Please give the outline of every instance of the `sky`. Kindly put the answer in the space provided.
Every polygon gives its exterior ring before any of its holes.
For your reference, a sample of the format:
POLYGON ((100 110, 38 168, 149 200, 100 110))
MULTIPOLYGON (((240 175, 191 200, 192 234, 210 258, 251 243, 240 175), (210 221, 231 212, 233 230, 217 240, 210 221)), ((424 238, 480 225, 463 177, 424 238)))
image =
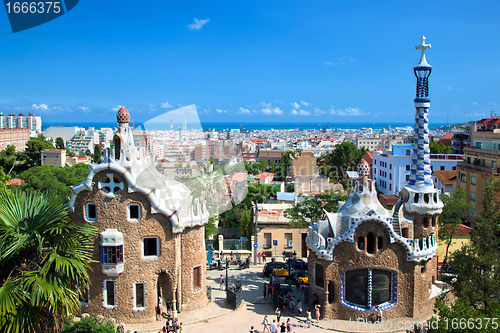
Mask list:
POLYGON ((0 10, 0 112, 32 112, 48 122, 114 122, 117 109, 125 105, 134 121, 142 122, 183 106, 195 104, 201 122, 378 122, 412 123, 414 119, 415 78, 412 69, 419 61, 420 51, 415 49, 424 34, 432 47, 426 54, 427 60, 433 67, 430 82, 431 109, 429 115, 431 123, 455 123, 488 117, 492 110, 498 112, 500 84, 500 2, 488 0, 476 1, 336 1, 288 0, 176 1, 84 0, 63 16, 40 26, 13 34, 5 11, 0 10))

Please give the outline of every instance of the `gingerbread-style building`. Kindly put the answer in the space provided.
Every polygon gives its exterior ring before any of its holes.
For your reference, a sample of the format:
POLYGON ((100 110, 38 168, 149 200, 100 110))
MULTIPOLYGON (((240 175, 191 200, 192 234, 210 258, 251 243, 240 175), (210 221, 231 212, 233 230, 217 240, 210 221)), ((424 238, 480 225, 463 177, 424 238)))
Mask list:
MULTIPOLYGON (((339 203, 337 213, 327 213, 327 221, 320 221, 310 226, 306 241, 310 251, 309 260, 310 297, 318 296, 323 307, 323 316, 327 318, 348 319, 371 318, 377 305, 384 311, 384 318, 420 318, 432 312, 436 288, 433 283, 437 276, 438 218, 443 206, 439 193, 433 186, 430 163, 428 119, 427 115, 430 102, 428 95, 428 79, 431 69, 425 58, 424 50, 430 47, 422 37, 422 43, 417 48, 423 49, 419 64, 414 69, 417 80, 417 95, 414 101, 416 109, 413 155, 409 183, 401 192, 401 198, 392 210, 385 209, 377 199, 376 184, 369 178, 369 166, 363 159, 358 165, 358 179, 353 181, 348 201, 339 203)), ((385 167, 374 162, 373 174, 385 167)))
POLYGON ((189 189, 179 182, 167 180, 157 172, 152 162, 143 151, 134 147, 133 129, 129 127, 129 113, 123 106, 117 113, 118 130, 114 138, 113 149, 107 151, 102 163, 89 165, 90 171, 86 181, 72 187, 70 206, 73 211, 72 218, 75 223, 92 225, 98 227, 98 233, 94 240, 93 265, 90 274, 91 285, 88 295, 83 301, 85 307, 81 312, 113 318, 120 322, 129 323, 150 322, 155 320, 159 296, 165 303, 167 299, 173 300, 175 310, 189 310, 205 306, 208 301, 206 295, 206 258, 204 236, 204 226, 210 217, 205 205, 192 198, 189 189))

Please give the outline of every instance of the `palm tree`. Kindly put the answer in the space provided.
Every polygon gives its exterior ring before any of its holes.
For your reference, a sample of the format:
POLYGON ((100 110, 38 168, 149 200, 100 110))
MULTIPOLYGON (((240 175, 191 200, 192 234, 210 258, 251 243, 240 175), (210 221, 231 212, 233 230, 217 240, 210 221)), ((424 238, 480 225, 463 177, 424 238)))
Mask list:
POLYGON ((41 193, 35 191, 27 193, 19 191, 10 191, 2 190, 0 196, 0 331, 9 333, 26 332, 49 332, 56 331, 60 328, 62 321, 80 308, 79 296, 88 290, 89 283, 88 276, 91 260, 91 236, 96 234, 96 228, 92 226, 81 226, 70 223, 70 213, 65 200, 50 192, 41 193))

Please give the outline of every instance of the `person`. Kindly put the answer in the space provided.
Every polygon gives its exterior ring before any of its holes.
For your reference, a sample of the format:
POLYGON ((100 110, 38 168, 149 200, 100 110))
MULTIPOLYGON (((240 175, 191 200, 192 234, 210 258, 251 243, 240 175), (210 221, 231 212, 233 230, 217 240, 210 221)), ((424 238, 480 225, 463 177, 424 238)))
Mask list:
POLYGON ((300 299, 299 299, 297 303, 298 315, 299 316, 301 316, 302 312, 302 303, 300 299))
POLYGON ((270 329, 271 333, 277 333, 277 329, 276 320, 272 320, 274 321, 270 324, 270 329))
POLYGON ((266 264, 266 258, 267 256, 265 252, 263 252, 262 255, 263 263, 266 264))
POLYGON ((158 305, 157 320, 161 320, 162 316, 162 300, 160 295, 158 298, 158 305))
POLYGON ((376 321, 380 321, 381 323, 382 319, 382 311, 379 305, 378 307, 377 305, 376 310, 377 312, 376 321))
POLYGON ((166 323, 167 331, 168 332, 172 332, 172 328, 173 328, 171 319, 168 319, 166 323))
POLYGON ((272 298, 273 292, 274 287, 273 286, 271 282, 268 285, 268 296, 272 298))
POLYGON ((267 299, 267 290, 268 288, 267 283, 264 283, 263 288, 263 293, 264 299, 267 299))
POLYGON ((259 251, 258 256, 258 262, 260 265, 261 261, 261 254, 259 251))
POLYGON ((315 312, 316 320, 319 321, 320 317, 320 306, 318 303, 315 307, 315 312))
POLYGON ((177 318, 175 318, 173 324, 172 323, 173 331, 173 332, 177 332, 177 331, 179 327, 179 323, 177 318))
POLYGON ((263 323, 262 323, 264 327, 263 329, 263 333, 267 331, 268 332, 270 332, 269 321, 268 323, 267 315, 265 315, 263 321, 263 323))
POLYGON ((220 288, 218 289, 222 290, 223 288, 224 281, 224 277, 223 274, 220 274, 219 279, 220 288))
POLYGON ((311 313, 311 309, 308 309, 306 313, 307 315, 307 327, 310 328, 311 326, 311 319, 312 321, 311 313))
POLYGON ((183 333, 183 324, 181 321, 179 324, 179 333, 183 333))
POLYGON ((249 332, 250 333, 255 333, 254 326, 251 326, 251 328, 249 332))
POLYGON ((281 311, 279 307, 277 308, 276 308, 275 312, 277 316, 277 321, 279 324, 281 316, 281 311))
POLYGON ((282 322, 280 326, 280 329, 281 333, 286 333, 286 327, 285 322, 282 322))
POLYGON ((288 333, 292 333, 293 328, 293 324, 290 322, 290 318, 288 318, 287 321, 287 326, 286 324, 287 332, 288 333))
POLYGON ((166 305, 167 311, 167 315, 171 315, 170 314, 172 310, 172 302, 168 299, 167 298, 166 305))

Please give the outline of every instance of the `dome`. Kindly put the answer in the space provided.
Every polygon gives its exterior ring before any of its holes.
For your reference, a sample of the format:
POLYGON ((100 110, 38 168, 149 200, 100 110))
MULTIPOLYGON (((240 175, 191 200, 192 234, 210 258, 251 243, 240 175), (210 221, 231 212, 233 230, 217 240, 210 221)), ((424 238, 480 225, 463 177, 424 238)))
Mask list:
POLYGON ((117 115, 117 121, 119 124, 124 123, 128 124, 130 121, 130 117, 129 113, 126 108, 122 107, 121 107, 118 112, 117 115))
POLYGON ((367 161, 363 159, 360 159, 362 160, 358 163, 357 168, 358 176, 361 177, 369 177, 370 169, 370 167, 367 161))

